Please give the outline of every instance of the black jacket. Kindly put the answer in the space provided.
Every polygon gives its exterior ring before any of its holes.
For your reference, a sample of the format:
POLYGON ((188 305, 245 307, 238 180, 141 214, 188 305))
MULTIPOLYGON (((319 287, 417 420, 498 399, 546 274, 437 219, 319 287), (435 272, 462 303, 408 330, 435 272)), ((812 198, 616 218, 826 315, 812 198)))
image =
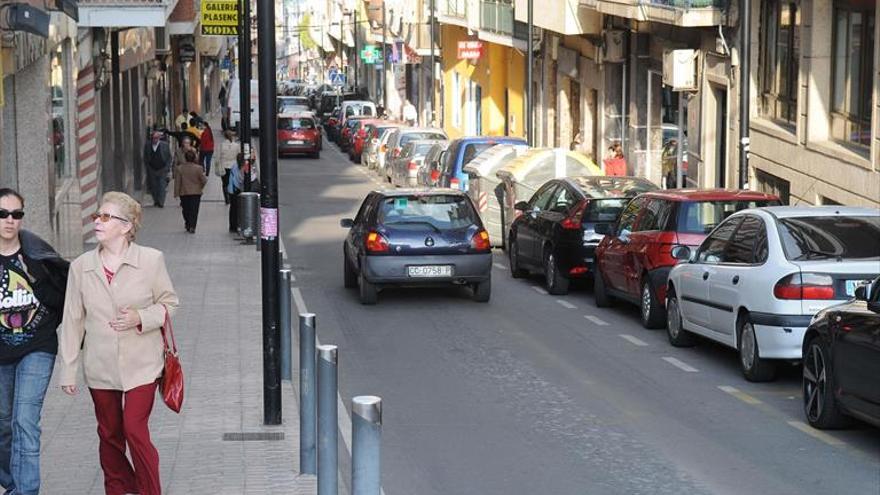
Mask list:
POLYGON ((34 280, 34 288, 37 298, 61 316, 63 309, 70 263, 58 254, 51 245, 35 234, 26 230, 20 230, 19 237, 22 253, 29 262, 28 267, 31 276, 34 280))

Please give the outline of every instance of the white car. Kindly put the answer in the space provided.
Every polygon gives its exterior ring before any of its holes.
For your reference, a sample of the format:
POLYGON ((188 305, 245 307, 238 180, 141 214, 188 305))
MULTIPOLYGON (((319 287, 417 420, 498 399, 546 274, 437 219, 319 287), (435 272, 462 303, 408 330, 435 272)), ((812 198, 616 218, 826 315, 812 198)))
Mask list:
POLYGON ((694 333, 738 349, 743 375, 749 381, 766 381, 774 379, 776 360, 801 360, 804 334, 813 316, 826 307, 852 298, 857 287, 880 274, 880 211, 875 209, 833 206, 813 207, 789 207, 782 206, 743 210, 730 216, 715 228, 695 252, 682 245, 673 249, 673 257, 685 261, 675 266, 669 275, 667 291, 667 332, 671 345, 682 347, 694 345, 694 333))

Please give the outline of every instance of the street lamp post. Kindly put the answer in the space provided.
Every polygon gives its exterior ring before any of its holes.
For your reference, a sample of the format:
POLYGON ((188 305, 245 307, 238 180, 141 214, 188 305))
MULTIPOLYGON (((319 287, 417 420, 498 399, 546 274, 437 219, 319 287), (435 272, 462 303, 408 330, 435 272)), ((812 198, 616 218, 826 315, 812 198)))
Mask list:
POLYGON ((435 84, 435 66, 436 62, 435 55, 436 31, 436 0, 430 0, 430 78, 430 90, 428 104, 428 117, 432 126, 435 121, 434 110, 435 84))
POLYGON ((533 30, 534 26, 533 14, 534 10, 533 0, 528 0, 527 9, 527 52, 526 75, 525 89, 526 99, 526 133, 527 141, 530 146, 534 146, 533 115, 533 111, 534 97, 532 89, 534 46, 533 30))
MULTIPOLYGON (((250 0, 241 0, 241 17, 239 39, 239 92, 240 96, 239 107, 239 129, 241 148, 245 170, 249 170, 250 154, 250 137, 251 133, 250 122, 250 89, 252 56, 251 49, 251 37, 250 0)), ((244 192, 250 192, 251 186, 250 173, 245 173, 243 179, 243 188, 244 192)))
POLYGON ((354 39, 354 52, 355 56, 354 63, 354 86, 355 92, 358 92, 359 86, 358 75, 358 67, 360 59, 358 47, 358 15, 357 8, 354 9, 353 16, 354 21, 353 25, 354 39))
POLYGON ((382 68, 381 72, 382 80, 382 90, 383 108, 385 112, 388 112, 387 107, 388 107, 387 90, 387 63, 388 65, 386 46, 387 48, 387 20, 386 22, 387 8, 385 3, 383 0, 382 7, 382 22, 383 26, 382 55, 382 68))

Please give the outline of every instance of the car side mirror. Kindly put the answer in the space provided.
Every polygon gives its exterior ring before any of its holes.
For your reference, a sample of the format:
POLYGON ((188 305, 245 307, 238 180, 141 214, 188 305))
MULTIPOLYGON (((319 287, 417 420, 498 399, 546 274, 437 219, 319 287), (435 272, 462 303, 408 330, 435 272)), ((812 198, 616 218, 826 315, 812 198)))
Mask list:
POLYGON ((671 255, 674 259, 682 261, 689 261, 691 258, 692 252, 690 248, 691 247, 679 245, 674 247, 671 251, 671 255))
POLYGON ((868 301, 868 285, 861 285, 855 289, 854 296, 856 300, 863 301, 868 301))
POLYGON ((352 228, 354 225, 354 220, 349 218, 345 218, 340 220, 340 226, 343 228, 352 228))
POLYGON ((613 235, 613 226, 608 223, 599 223, 595 225, 594 230, 597 234, 604 235, 613 235))
POLYGON ((524 201, 518 201, 514 206, 515 210, 521 211, 525 212, 525 211, 529 210, 529 206, 528 202, 524 201))
POLYGON ((629 243, 630 241, 630 236, 631 232, 627 229, 622 229, 618 234, 618 238, 624 243, 629 243))

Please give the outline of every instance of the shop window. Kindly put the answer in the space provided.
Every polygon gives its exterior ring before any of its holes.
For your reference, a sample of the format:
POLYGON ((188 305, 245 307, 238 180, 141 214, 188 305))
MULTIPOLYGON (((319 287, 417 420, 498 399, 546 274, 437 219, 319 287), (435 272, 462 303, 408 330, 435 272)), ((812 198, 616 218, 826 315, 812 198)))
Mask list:
POLYGON ((773 194, 779 197, 783 205, 788 205, 790 198, 790 182, 788 181, 758 169, 755 169, 755 174, 757 185, 757 190, 764 193, 773 194))
POLYGON ((801 32, 801 12, 797 1, 765 0, 762 4, 761 18, 760 87, 759 111, 762 116, 788 124, 792 126, 796 125, 798 90, 798 79, 801 32))
POLYGON ((866 153, 871 141, 871 110, 872 80, 874 73, 874 49, 875 13, 876 5, 875 0, 836 0, 834 4, 833 35, 833 106, 831 128, 831 134, 834 139, 846 143, 855 145, 866 153))

